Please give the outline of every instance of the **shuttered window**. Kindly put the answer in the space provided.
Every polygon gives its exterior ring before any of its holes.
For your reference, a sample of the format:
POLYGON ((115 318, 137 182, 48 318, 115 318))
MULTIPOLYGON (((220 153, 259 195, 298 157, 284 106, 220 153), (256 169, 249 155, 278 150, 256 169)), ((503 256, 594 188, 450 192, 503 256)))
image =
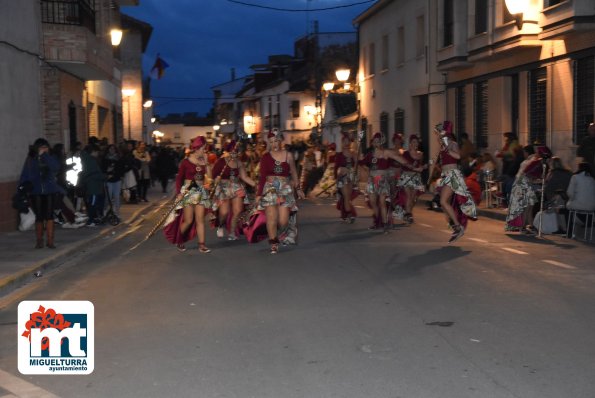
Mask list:
POLYGON ((529 111, 529 138, 531 143, 537 143, 546 144, 547 118, 546 120, 547 82, 547 69, 543 67, 530 72, 529 87, 530 104, 529 111))
POLYGON ((454 9, 453 0, 444 0, 443 30, 443 47, 449 46, 453 44, 454 36, 454 9))
POLYGON ((478 148, 488 148, 488 81, 482 81, 474 84, 474 125, 475 135, 474 139, 475 143, 478 148))
POLYGON ((574 64, 574 101, 575 105, 574 126, 574 130, 573 143, 578 144, 587 134, 587 129, 589 124, 594 121, 594 110, 595 106, 594 102, 595 92, 595 56, 577 59, 574 64))
POLYGON ((396 109, 394 113, 394 121, 395 119, 394 128, 394 133, 404 133, 405 117, 405 113, 403 109, 399 108, 396 109))
POLYGON ((465 125, 466 117, 466 102, 465 87, 461 86, 455 88, 455 124, 456 134, 459 139, 461 134, 466 132, 466 123, 465 125))

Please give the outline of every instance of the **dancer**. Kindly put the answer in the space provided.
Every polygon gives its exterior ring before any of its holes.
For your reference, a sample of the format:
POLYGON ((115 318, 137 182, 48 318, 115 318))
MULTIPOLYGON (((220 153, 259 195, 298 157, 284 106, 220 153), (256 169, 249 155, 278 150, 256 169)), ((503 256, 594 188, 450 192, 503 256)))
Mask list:
POLYGON ((238 157, 238 146, 235 141, 232 141, 225 146, 223 155, 214 165, 212 172, 213 178, 217 180, 214 196, 215 200, 213 204, 213 210, 218 210, 218 219, 217 238, 224 238, 224 229, 228 225, 228 240, 233 241, 238 240, 236 228, 239 216, 243 209, 243 203, 246 196, 246 191, 242 181, 253 187, 257 185, 247 174, 244 166, 238 157), (229 217, 230 211, 231 206, 231 217, 229 217))
POLYGON ((264 209, 266 217, 266 227, 269 240, 271 254, 277 254, 279 249, 279 237, 287 233, 291 211, 297 211, 295 196, 296 189, 299 198, 305 198, 304 192, 298 186, 298 178, 293 155, 283 148, 283 135, 274 129, 268 136, 269 146, 269 152, 263 155, 260 162, 260 174, 256 200, 259 211, 264 209), (280 229, 281 233, 277 234, 280 229))
POLYGON ((516 231, 527 234, 534 234, 537 232, 533 225, 533 207, 538 200, 534 187, 542 176, 543 166, 541 159, 538 154, 536 154, 533 146, 527 144, 523 149, 525 160, 521 162, 512 187, 506 220, 505 231, 516 231))
POLYGON ((458 161, 460 158, 459 148, 452 132, 452 125, 449 120, 436 126, 434 131, 439 135, 441 148, 439 154, 438 163, 442 171, 441 175, 441 179, 438 185, 440 189, 440 202, 441 206, 448 218, 453 231, 448 243, 452 243, 464 235, 468 217, 474 220, 477 218, 477 212, 475 204, 467 188, 462 175, 458 167, 458 161))
POLYGON ((403 157, 415 167, 404 165, 402 174, 399 180, 399 186, 404 188, 406 195, 405 211, 404 218, 406 222, 410 224, 414 222, 412 213, 417 197, 425 191, 425 187, 422 181, 421 173, 414 169, 420 167, 425 168, 428 166, 423 165, 423 152, 419 151, 420 140, 418 136, 412 133, 409 138, 409 149, 403 153, 403 157))
POLYGON ((334 171, 337 187, 337 208, 341 213, 341 219, 346 222, 354 223, 357 216, 355 208, 352 203, 357 194, 354 188, 357 182, 355 172, 356 156, 351 148, 352 140, 347 132, 343 132, 341 142, 342 148, 341 152, 337 153, 335 157, 334 171))
POLYGON ((421 171, 421 168, 416 168, 411 164, 401 155, 391 150, 382 148, 382 137, 380 133, 376 133, 372 138, 372 149, 366 156, 359 160, 359 164, 368 167, 369 171, 369 176, 368 185, 366 191, 369 196, 369 204, 373 211, 373 224, 368 228, 372 230, 383 228, 387 231, 387 208, 385 204, 387 198, 390 193, 390 187, 388 177, 389 159, 393 159, 404 165, 409 165, 415 170, 421 171))
POLYGON ((197 234, 200 253, 207 253, 211 251, 205 244, 205 211, 210 208, 209 192, 205 186, 207 178, 211 177, 205 152, 206 139, 200 135, 192 141, 189 155, 180 163, 176 181, 176 200, 179 204, 175 211, 173 219, 168 222, 164 232, 168 241, 176 245, 179 251, 186 251, 184 244, 197 234))
MULTIPOLYGON (((398 183, 402 173, 402 168, 401 163, 390 158, 389 163, 388 176, 390 188, 390 207, 389 211, 392 211, 392 217, 401 220, 404 218, 407 198, 404 189, 398 185, 398 183)), ((392 150, 402 156, 404 152, 403 145, 403 134, 399 133, 395 133, 392 138, 393 146, 392 150)))

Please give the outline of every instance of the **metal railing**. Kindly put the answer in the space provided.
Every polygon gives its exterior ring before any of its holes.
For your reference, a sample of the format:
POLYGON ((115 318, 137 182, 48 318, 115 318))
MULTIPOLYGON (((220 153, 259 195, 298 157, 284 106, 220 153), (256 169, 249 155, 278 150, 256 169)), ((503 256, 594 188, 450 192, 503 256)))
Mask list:
POLYGON ((95 0, 41 0, 41 12, 42 22, 46 23, 68 25, 73 25, 82 26, 87 28, 94 33, 96 32, 95 21, 95 0))

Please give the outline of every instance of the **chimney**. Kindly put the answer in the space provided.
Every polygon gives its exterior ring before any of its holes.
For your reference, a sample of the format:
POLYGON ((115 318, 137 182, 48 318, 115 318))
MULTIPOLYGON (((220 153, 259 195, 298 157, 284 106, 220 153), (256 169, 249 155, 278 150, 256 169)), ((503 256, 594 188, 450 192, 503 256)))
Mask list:
POLYGON ((236 77, 235 68, 231 68, 231 79, 232 81, 236 79, 236 77))

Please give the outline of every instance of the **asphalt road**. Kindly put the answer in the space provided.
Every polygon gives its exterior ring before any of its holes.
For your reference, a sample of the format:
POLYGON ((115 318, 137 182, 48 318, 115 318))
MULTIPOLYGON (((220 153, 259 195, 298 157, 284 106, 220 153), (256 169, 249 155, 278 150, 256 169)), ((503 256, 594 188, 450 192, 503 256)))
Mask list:
POLYGON ((204 255, 193 249, 180 254, 159 235, 132 252, 128 251, 148 232, 154 213, 135 231, 113 242, 106 242, 89 255, 65 265, 4 299, 0 317, 0 395, 24 396, 27 388, 36 396, 83 397, 349 397, 426 398, 501 397, 544 398, 595 397, 595 310, 595 247, 559 237, 541 239, 504 234, 502 222, 484 219, 470 225, 467 234, 453 245, 445 244, 449 236, 443 216, 417 207, 415 224, 385 234, 368 231, 369 218, 361 218, 353 225, 341 224, 329 201, 303 203, 299 218, 300 230, 299 245, 281 249, 277 256, 269 255, 267 244, 217 241, 212 231, 207 241, 214 252, 204 255), (91 300, 95 307, 95 371, 90 376, 24 376, 17 371, 16 305, 22 300, 91 300))

